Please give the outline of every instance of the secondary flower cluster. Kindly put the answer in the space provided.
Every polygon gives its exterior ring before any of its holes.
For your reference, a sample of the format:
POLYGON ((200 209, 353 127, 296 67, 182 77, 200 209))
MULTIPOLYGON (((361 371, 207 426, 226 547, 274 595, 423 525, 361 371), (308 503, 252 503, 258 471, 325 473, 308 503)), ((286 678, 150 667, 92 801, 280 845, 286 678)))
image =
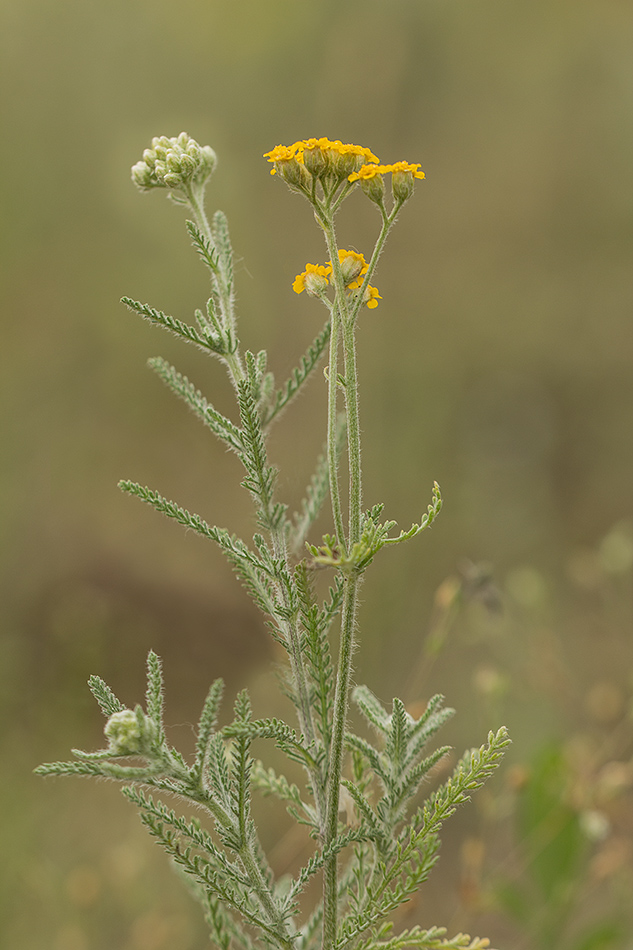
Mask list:
POLYGON ((356 172, 349 176, 349 181, 352 182, 356 180, 370 180, 378 175, 383 175, 387 173, 398 174, 404 174, 411 173, 414 178, 425 179, 425 174, 420 171, 420 163, 412 164, 405 161, 401 161, 396 163, 388 165, 370 163, 364 165, 356 172))
POLYGON ((170 138, 166 136, 154 137, 150 148, 143 151, 143 159, 132 167, 132 180, 142 190, 148 190, 155 187, 162 187, 174 189, 185 187, 192 183, 201 185, 213 172, 217 159, 214 150, 208 146, 202 147, 186 133, 182 132, 179 136, 170 138))
MULTIPOLYGON (((329 278, 332 273, 332 264, 330 260, 326 265, 306 264, 306 270, 296 277, 293 283, 293 289, 298 295, 304 291, 310 295, 319 297, 323 295, 329 283, 329 278)), ((363 254, 354 251, 340 249, 338 254, 343 280, 346 290, 353 291, 361 288, 368 266, 363 254)), ((363 295, 363 302, 368 308, 373 309, 378 306, 378 300, 382 298, 377 288, 367 285, 363 295)))
POLYGON ((405 202, 413 193, 415 178, 424 179, 425 175, 420 169, 420 163, 411 164, 405 161, 401 161, 396 163, 387 165, 375 163, 364 164, 360 169, 349 175, 349 182, 360 181, 363 190, 370 199, 381 205, 384 199, 384 184, 382 176, 388 173, 392 173, 392 193, 395 200, 401 204, 405 202))

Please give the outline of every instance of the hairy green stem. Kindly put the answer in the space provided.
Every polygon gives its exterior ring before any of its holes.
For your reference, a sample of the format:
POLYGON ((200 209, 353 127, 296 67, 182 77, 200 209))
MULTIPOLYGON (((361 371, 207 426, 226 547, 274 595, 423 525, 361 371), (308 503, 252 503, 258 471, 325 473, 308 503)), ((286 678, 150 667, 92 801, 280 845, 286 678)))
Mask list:
POLYGON ((339 545, 346 551, 345 532, 342 518, 338 472, 337 404, 338 386, 338 356, 340 325, 340 317, 336 307, 332 312, 332 321, 330 341, 328 375, 328 417, 327 440, 327 455, 331 501, 335 531, 339 545))
MULTIPOLYGON (((337 834, 341 774, 342 770, 345 730, 349 701, 349 691, 351 676, 360 576, 355 572, 346 577, 341 629, 330 757, 327 794, 326 832, 324 840, 324 849, 330 846, 337 834)), ((323 933, 322 950, 331 950, 336 940, 338 913, 338 862, 335 854, 328 859, 324 867, 323 886, 323 933)))
MULTIPOLYGON (((345 340, 345 328, 349 320, 347 297, 338 254, 338 250, 332 217, 324 214, 316 216, 323 229, 332 267, 332 277, 335 288, 336 298, 332 314, 332 330, 330 344, 330 361, 328 385, 328 463, 330 478, 330 491, 337 539, 343 550, 347 551, 352 538, 346 539, 341 515, 336 439, 336 401, 339 384, 337 367, 338 363, 339 327, 345 340)), ((344 384, 346 411, 349 414, 349 396, 346 378, 344 384)), ((349 425, 349 419, 347 419, 348 452, 351 447, 349 425)))
POLYGON ((245 871, 252 884, 255 893, 271 925, 271 929, 277 934, 280 946, 286 950, 291 950, 293 943, 289 936, 286 923, 281 913, 275 903, 269 887, 263 876, 260 868, 250 848, 245 844, 238 853, 245 871))
MULTIPOLYGON (((224 326, 227 337, 235 333, 235 326, 234 301, 226 282, 224 266, 219 266, 218 271, 212 273, 214 283, 220 302, 224 326)), ((207 217, 204 205, 204 187, 197 188, 190 186, 186 191, 186 197, 199 229, 204 235, 211 247, 215 251, 216 245, 211 227, 207 217)), ((245 378, 245 373, 238 348, 234 352, 224 355, 222 359, 228 369, 234 385, 237 389, 237 383, 245 378)))
MULTIPOLYGON (((346 410, 349 471, 349 524, 347 542, 348 551, 359 541, 361 528, 362 483, 360 435, 356 358, 353 319, 348 309, 347 296, 339 259, 332 217, 322 222, 329 252, 336 295, 335 311, 341 326, 345 372, 344 389, 346 410)), ((345 579, 338 664, 328 774, 325 850, 331 845, 337 835, 340 788, 352 666, 360 574, 354 570, 345 579)), ((331 950, 336 940, 338 912, 338 861, 334 854, 325 864, 323 880, 323 950, 331 950)), ((330 368, 329 393, 335 393, 339 381, 330 368)), ((330 486, 333 499, 339 487, 335 484, 330 486)), ((328 438, 328 453, 332 452, 334 447, 328 438)), ((335 462, 330 461, 330 472, 335 471, 335 462)))
POLYGON ((185 191, 186 197, 196 220, 196 224, 214 250, 216 246, 212 231, 208 220, 204 206, 204 187, 200 187, 196 188, 190 185, 185 191))
POLYGON ((391 228, 395 222, 397 215, 401 205, 397 205, 389 215, 381 208, 383 223, 368 265, 368 269, 363 278, 362 284, 357 296, 357 299, 352 311, 351 318, 354 322, 363 304, 364 293, 368 286, 375 270, 381 253, 391 228))
MULTIPOLYGON (((296 706, 300 729, 308 741, 309 747, 317 749, 317 738, 313 711, 309 696, 308 679, 303 662, 301 638, 299 632, 296 617, 283 623, 283 627, 288 650, 288 654, 295 684, 298 702, 296 706)), ((325 793, 323 773, 322 769, 316 766, 308 769, 314 793, 314 800, 319 828, 323 829, 325 822, 325 793)), ((289 606, 288 595, 283 582, 278 582, 278 588, 285 607, 289 606)), ((287 555, 284 542, 284 566, 288 568, 287 555)))
POLYGON ((361 454, 356 353, 353 323, 351 319, 343 324, 342 332, 345 376, 345 398, 347 415, 348 460, 349 468, 349 535, 348 539, 349 549, 360 540, 362 493, 361 454))
MULTIPOLYGON (((312 705, 310 701, 308 682, 303 660, 301 639, 297 620, 294 616, 283 624, 290 662, 294 680, 297 685, 297 711, 300 727, 312 748, 317 748, 317 738, 312 705)), ((324 826, 325 808, 323 775, 321 768, 309 769, 310 778, 314 789, 315 803, 320 828, 324 826)), ((270 532, 275 557, 281 560, 288 577, 292 577, 289 565, 285 530, 283 526, 270 532)), ((283 579, 279 579, 277 583, 278 593, 287 611, 290 607, 288 593, 283 579)))

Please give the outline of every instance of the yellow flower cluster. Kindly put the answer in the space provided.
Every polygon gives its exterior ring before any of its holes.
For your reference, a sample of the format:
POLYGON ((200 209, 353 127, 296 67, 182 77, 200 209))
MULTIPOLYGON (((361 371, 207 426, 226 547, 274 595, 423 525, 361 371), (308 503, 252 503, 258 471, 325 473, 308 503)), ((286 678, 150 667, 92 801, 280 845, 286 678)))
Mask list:
POLYGON ((405 161, 401 161, 393 164, 387 165, 372 163, 363 165, 358 171, 353 173, 348 176, 349 181, 363 180, 367 181, 372 179, 379 175, 383 175, 388 173, 397 174, 407 173, 412 174, 412 178, 425 179, 425 173, 420 171, 420 163, 412 164, 405 161))
MULTIPOLYGON (((309 295, 316 296, 323 294, 329 282, 329 278, 332 272, 332 265, 331 261, 325 265, 307 264, 304 272, 296 277, 292 285, 295 292, 299 294, 305 290, 309 295)), ((359 290, 362 285, 362 279, 369 268, 363 254, 354 251, 341 249, 337 252, 346 289, 351 290, 359 290)), ((378 306, 378 300, 382 298, 377 288, 368 285, 363 296, 363 301, 369 309, 373 309, 378 306)))
MULTIPOLYGON (((295 142, 292 146, 279 145, 263 156, 275 166, 294 161, 306 166, 306 156, 308 160, 308 165, 315 164, 315 159, 325 169, 329 163, 336 172, 340 166, 341 171, 345 170, 344 163, 352 163, 357 166, 359 158, 364 163, 378 163, 378 158, 367 148, 351 144, 345 144, 338 140, 333 141, 326 138, 311 138, 295 142)), ((278 168, 274 166, 270 173, 275 174, 278 168)))
POLYGON ((392 196, 399 207, 414 193, 414 179, 425 179, 425 174, 420 169, 420 164, 402 161, 387 165, 380 164, 378 159, 368 148, 325 138, 311 138, 296 142, 291 146, 279 145, 264 155, 273 166, 270 174, 279 174, 293 190, 301 191, 313 201, 315 181, 320 180, 325 192, 331 197, 345 181, 352 185, 360 181, 364 193, 384 210, 384 188, 383 175, 392 173, 392 196))

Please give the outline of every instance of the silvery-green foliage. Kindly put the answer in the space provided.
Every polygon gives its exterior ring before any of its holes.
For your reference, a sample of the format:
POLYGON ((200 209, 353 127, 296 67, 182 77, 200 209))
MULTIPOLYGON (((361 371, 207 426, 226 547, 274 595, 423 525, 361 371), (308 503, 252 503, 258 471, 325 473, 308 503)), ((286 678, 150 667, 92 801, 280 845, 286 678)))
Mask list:
POLYGON ((465 754, 448 780, 433 789, 433 771, 449 748, 428 746, 452 712, 436 695, 416 720, 398 697, 387 710, 367 686, 356 686, 352 696, 369 727, 368 735, 353 734, 348 724, 352 663, 357 638, 359 585, 364 574, 381 549, 413 538, 432 525, 443 504, 437 483, 426 511, 407 531, 382 518, 383 504, 362 509, 360 432, 354 328, 363 304, 373 310, 382 297, 369 283, 390 228, 423 172, 405 162, 382 166, 368 149, 319 138, 267 153, 279 177, 311 203, 331 257, 326 265, 308 265, 292 286, 320 298, 328 311, 327 321, 284 384, 277 388, 265 352, 242 351, 235 311, 233 254, 226 216, 218 210, 209 223, 204 210, 202 191, 217 162, 214 152, 183 133, 175 138, 157 137, 132 172, 139 189, 163 188, 194 215, 186 224, 192 244, 209 273, 212 288, 205 307, 194 312, 196 326, 127 297, 122 299, 130 309, 214 356, 225 365, 236 395, 236 417, 220 414, 188 378, 160 357, 150 360, 150 367, 244 466, 243 484, 254 503, 257 530, 248 542, 132 480, 121 480, 120 488, 218 545, 265 618, 269 631, 288 654, 286 690, 296 709, 296 723, 254 717, 246 690, 236 696, 230 723, 221 712, 222 680, 213 681, 198 721, 194 761, 189 763, 167 740, 163 718, 163 678, 159 657, 148 654, 146 703, 129 710, 97 675, 88 684, 106 718, 107 747, 97 752, 74 751, 74 761, 44 764, 37 771, 43 775, 93 775, 118 780, 146 826, 185 875, 202 906, 213 943, 222 950, 260 946, 290 950, 384 950, 487 947, 488 941, 462 934, 447 939, 444 929, 414 927, 393 937, 390 915, 423 884, 437 860, 441 825, 492 774, 509 742, 505 728, 489 734, 487 744, 465 754), (292 514, 277 495, 278 472, 268 457, 268 429, 307 383, 327 352, 327 440, 298 510, 292 514), (253 792, 278 798, 294 821, 307 826, 315 843, 313 857, 294 875, 277 879, 262 847, 250 806, 253 792), (333 221, 341 202, 358 184, 380 212, 382 225, 369 263, 361 253, 338 248, 333 221), (304 782, 292 782, 252 756, 252 743, 263 739, 272 742, 304 773, 304 782), (334 528, 316 543, 307 540, 329 496, 334 528), (302 893, 316 875, 322 878, 322 899, 311 909, 302 905, 302 893), (347 526, 339 489, 340 469, 345 459, 350 472, 347 526), (166 794, 201 809, 195 818, 183 817, 159 796, 166 794), (315 573, 330 570, 330 587, 324 599, 315 595, 315 573), (392 174, 392 205, 387 209, 383 176, 392 174))

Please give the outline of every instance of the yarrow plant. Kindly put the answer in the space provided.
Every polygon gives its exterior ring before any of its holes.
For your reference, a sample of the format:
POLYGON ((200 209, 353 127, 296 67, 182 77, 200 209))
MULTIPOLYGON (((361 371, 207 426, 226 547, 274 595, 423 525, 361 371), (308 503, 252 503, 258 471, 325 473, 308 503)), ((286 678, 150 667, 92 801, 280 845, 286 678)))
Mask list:
POLYGON ((425 178, 418 164, 382 165, 369 149, 320 137, 278 147, 265 154, 275 175, 308 201, 325 238, 327 261, 306 266, 293 282, 293 291, 318 297, 328 311, 325 323, 283 386, 276 386, 265 352, 241 351, 235 311, 233 257, 226 216, 217 210, 209 223, 202 202, 205 186, 216 165, 215 153, 182 133, 176 138, 156 137, 132 170, 133 181, 143 191, 160 188, 190 212, 188 235, 210 274, 212 294, 192 325, 130 298, 122 298, 130 309, 192 343, 223 362, 235 391, 239 416, 233 421, 216 410, 185 376, 159 357, 149 365, 244 465, 244 485, 254 501, 257 527, 251 544, 134 481, 121 481, 120 488, 219 545, 267 622, 269 630, 288 656, 287 692, 296 710, 296 723, 254 717, 246 690, 236 697, 232 722, 218 725, 223 683, 213 682, 198 721, 196 759, 190 763, 168 743, 163 725, 163 682, 160 660, 150 652, 145 707, 126 708, 97 675, 88 683, 106 718, 107 748, 96 752, 74 751, 75 761, 41 765, 39 774, 104 776, 124 783, 123 793, 139 808, 142 821, 187 876, 204 909, 213 943, 222 950, 252 950, 256 945, 278 950, 383 950, 488 947, 488 941, 463 934, 447 937, 444 928, 415 926, 394 936, 391 916, 427 878, 438 857, 440 826, 496 768, 509 741, 505 728, 489 734, 487 744, 465 753, 449 779, 422 798, 420 791, 449 749, 427 750, 427 744, 452 713, 439 695, 430 698, 417 719, 397 697, 387 709, 365 685, 351 690, 352 658, 356 648, 359 590, 366 571, 380 550, 416 537, 433 523, 442 505, 437 483, 425 514, 404 531, 382 516, 383 504, 363 509, 355 328, 364 308, 375 309, 382 297, 371 283, 381 250, 403 204, 413 195, 415 180, 425 178), (327 352, 327 440, 300 508, 292 518, 276 494, 277 471, 268 459, 267 439, 270 428, 308 380, 327 352), (278 797, 296 822, 306 826, 315 843, 313 856, 294 876, 277 878, 266 857, 251 811, 252 792, 278 797), (358 187, 376 205, 382 223, 370 257, 338 246, 333 220, 343 201, 358 187), (298 785, 251 757, 256 739, 270 739, 304 772, 298 785), (202 809, 207 821, 181 816, 147 790, 164 793, 202 809), (329 496, 333 528, 318 542, 310 540, 311 528, 329 496), (352 732, 348 720, 350 694, 372 731, 369 737, 352 732), (330 569, 331 587, 322 602, 315 594, 315 569, 330 569), (321 900, 306 909, 302 894, 315 876, 321 876, 321 900), (349 488, 344 505, 340 485, 345 460, 349 488), (391 175, 391 195, 385 189, 385 176, 391 175))

